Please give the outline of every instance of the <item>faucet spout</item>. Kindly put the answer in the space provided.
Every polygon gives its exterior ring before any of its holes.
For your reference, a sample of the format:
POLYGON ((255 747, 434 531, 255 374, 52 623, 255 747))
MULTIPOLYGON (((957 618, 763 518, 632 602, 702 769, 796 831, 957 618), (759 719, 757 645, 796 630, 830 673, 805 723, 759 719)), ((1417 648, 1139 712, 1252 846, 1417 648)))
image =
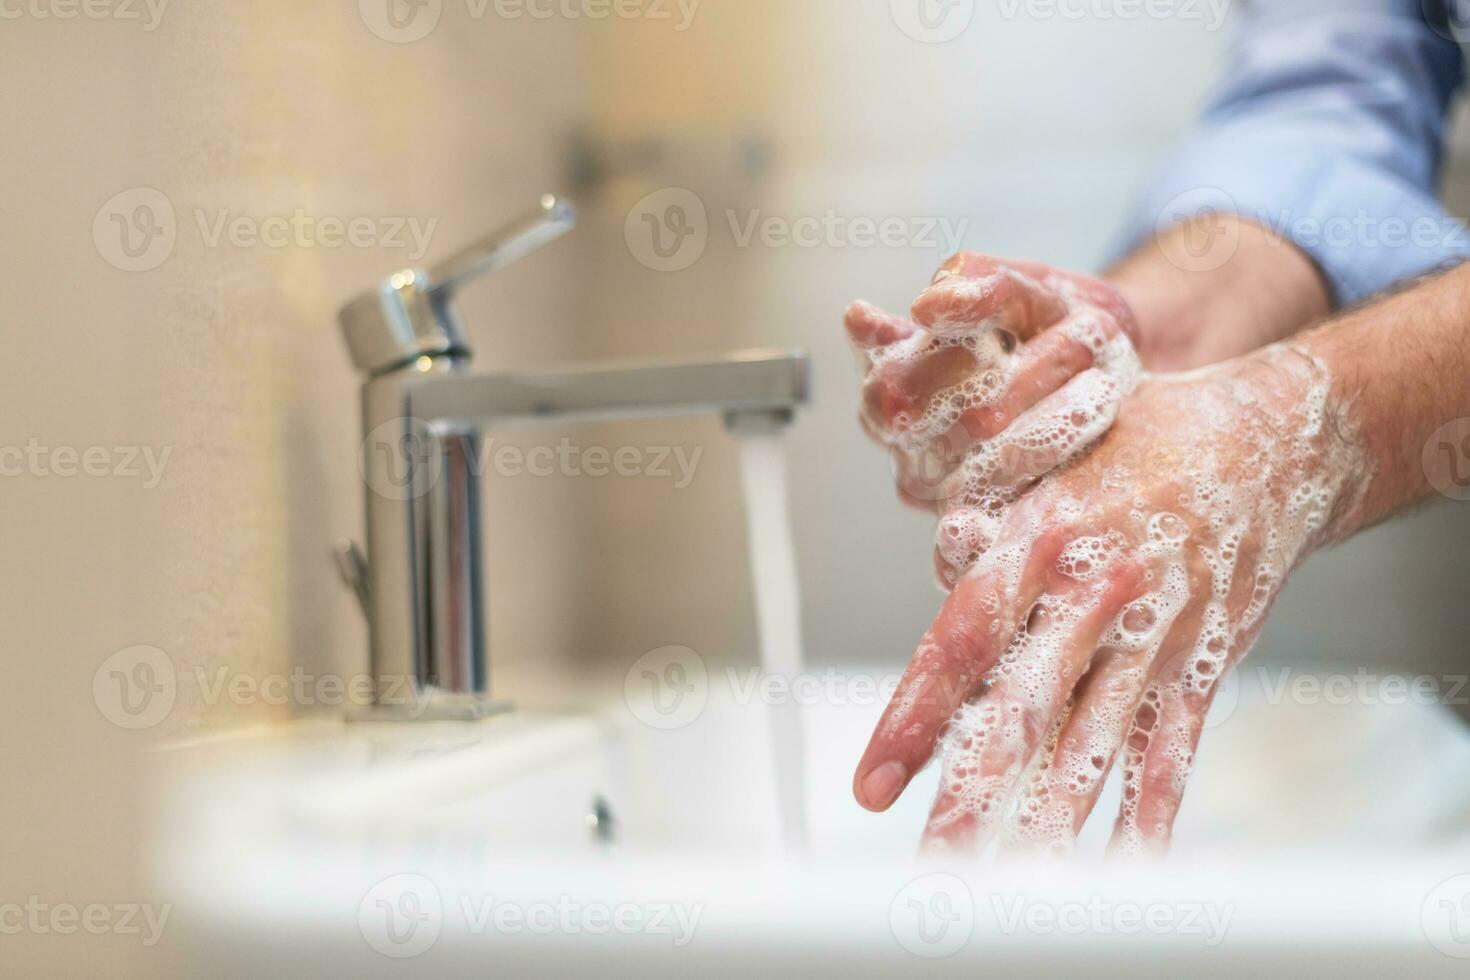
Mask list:
POLYGON ((743 351, 713 359, 600 365, 549 372, 430 375, 408 392, 409 414, 433 425, 443 423, 498 428, 553 421, 597 421, 709 414, 736 415, 790 412, 808 399, 809 358, 801 352, 743 351))
POLYGON ((368 556, 365 587, 358 592, 367 609, 377 703, 368 718, 477 718, 505 707, 489 699, 489 657, 481 508, 485 463, 481 442, 483 431, 557 422, 581 422, 710 414, 722 416, 738 435, 754 425, 768 432, 789 422, 809 396, 808 356, 800 352, 746 351, 703 360, 624 363, 547 371, 472 373, 462 355, 423 357, 415 365, 370 378, 363 387, 364 473, 367 485, 368 556))

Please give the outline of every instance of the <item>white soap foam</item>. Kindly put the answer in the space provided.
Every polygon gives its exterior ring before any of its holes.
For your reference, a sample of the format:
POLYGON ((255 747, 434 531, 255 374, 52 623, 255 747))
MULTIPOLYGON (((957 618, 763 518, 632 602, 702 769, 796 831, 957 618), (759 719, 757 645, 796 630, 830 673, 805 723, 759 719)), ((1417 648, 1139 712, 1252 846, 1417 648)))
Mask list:
POLYGON ((1247 373, 1235 365, 1184 376, 1151 378, 1147 404, 1156 417, 1129 419, 1139 439, 1171 454, 1160 461, 1121 461, 1102 470, 1080 468, 1047 478, 1024 499, 1046 499, 1050 517, 1008 511, 1008 502, 977 517, 964 512, 941 524, 940 537, 956 542, 946 558, 1001 537, 1005 543, 970 559, 1018 573, 1042 530, 1094 524, 1092 533, 1077 533, 1062 550, 1055 571, 1076 586, 1070 599, 1048 596, 985 679, 981 695, 961 707, 946 728, 939 753, 943 771, 929 836, 943 840, 957 824, 976 829, 980 841, 999 831, 1008 841, 1065 852, 1120 744, 1125 796, 1117 834, 1121 851, 1142 852, 1167 831, 1139 802, 1157 781, 1181 794, 1191 766, 1196 725, 1212 690, 1233 662, 1246 654, 1285 576, 1312 548, 1333 535, 1333 517, 1361 506, 1366 457, 1354 440, 1328 424, 1330 379, 1324 364, 1282 347, 1261 354, 1263 365, 1247 373), (1063 663, 1062 640, 1096 601, 1106 567, 1123 556, 1144 566, 1144 591, 1105 630, 1092 665, 1099 679, 1081 714, 1060 682, 1076 667, 1063 663), (1172 627, 1189 607, 1197 628, 1181 658, 1166 665, 1157 662, 1172 627), (1140 478, 1147 487, 1172 473, 1175 486, 1160 500, 1143 499, 1133 485, 1140 478), (1036 719, 1058 719, 1043 739, 1025 727, 1036 719), (1042 741, 1036 760, 1025 759, 1025 748, 1042 741), (1069 491, 1048 490, 1054 480, 1069 491))

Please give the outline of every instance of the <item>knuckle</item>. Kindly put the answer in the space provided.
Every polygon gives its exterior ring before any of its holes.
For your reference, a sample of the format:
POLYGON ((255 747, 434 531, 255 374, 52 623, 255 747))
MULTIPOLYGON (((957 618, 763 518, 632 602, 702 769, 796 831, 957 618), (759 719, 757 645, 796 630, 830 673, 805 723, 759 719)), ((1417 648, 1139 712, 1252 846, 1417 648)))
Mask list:
POLYGON ((994 643, 994 637, 989 628, 990 617, 985 615, 979 606, 963 608, 953 616, 946 632, 946 644, 951 654, 965 664, 973 664, 986 661, 994 643))

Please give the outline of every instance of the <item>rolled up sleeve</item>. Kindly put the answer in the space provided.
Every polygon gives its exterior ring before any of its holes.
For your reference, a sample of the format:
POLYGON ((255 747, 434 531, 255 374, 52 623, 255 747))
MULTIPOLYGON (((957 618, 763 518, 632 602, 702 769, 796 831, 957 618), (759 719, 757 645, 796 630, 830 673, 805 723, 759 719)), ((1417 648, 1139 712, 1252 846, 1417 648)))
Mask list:
POLYGON ((1449 100, 1464 78, 1460 47, 1430 23, 1420 0, 1260 0, 1240 5, 1225 78, 1194 133, 1180 150, 1151 176, 1130 220, 1126 238, 1131 246, 1181 219, 1207 211, 1227 211, 1257 222, 1301 248, 1321 268, 1338 305, 1347 305, 1385 290, 1397 282, 1470 258, 1470 235, 1438 202, 1437 187, 1449 100))

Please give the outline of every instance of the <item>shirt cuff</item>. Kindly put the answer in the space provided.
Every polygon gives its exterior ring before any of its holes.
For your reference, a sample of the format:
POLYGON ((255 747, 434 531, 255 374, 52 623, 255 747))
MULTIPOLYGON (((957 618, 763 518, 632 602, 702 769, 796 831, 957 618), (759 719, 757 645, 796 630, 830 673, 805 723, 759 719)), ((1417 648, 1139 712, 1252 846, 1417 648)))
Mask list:
POLYGON ((1125 244, 1129 250, 1182 221, 1214 214, 1232 214, 1255 222, 1304 251, 1322 271, 1337 307, 1352 305, 1402 282, 1470 259, 1470 237, 1463 222, 1449 215, 1434 197, 1406 181, 1371 164, 1338 155, 1304 153, 1300 138, 1241 140, 1219 132, 1215 137, 1195 141, 1153 176, 1128 225, 1125 244))

